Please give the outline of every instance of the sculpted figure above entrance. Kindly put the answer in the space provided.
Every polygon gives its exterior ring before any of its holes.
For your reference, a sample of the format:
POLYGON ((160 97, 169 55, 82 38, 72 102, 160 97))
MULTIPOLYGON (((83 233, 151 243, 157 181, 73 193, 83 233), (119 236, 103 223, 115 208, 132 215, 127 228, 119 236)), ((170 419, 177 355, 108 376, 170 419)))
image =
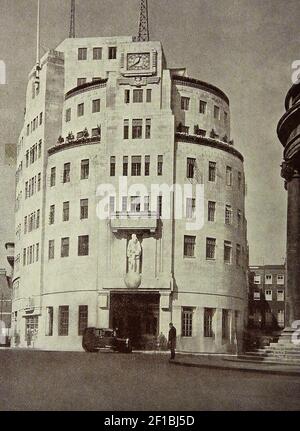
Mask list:
POLYGON ((136 235, 132 233, 132 236, 128 244, 127 250, 128 266, 128 272, 132 272, 139 273, 140 269, 140 260, 142 249, 141 250, 141 245, 136 235))

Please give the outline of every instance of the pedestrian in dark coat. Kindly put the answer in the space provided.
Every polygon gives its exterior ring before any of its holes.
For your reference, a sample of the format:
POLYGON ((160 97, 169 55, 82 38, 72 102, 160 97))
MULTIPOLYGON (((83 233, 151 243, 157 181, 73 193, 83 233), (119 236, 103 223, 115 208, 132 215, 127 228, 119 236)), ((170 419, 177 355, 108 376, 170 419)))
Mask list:
POLYGON ((176 329, 173 325, 173 323, 170 323, 169 325, 170 329, 169 331, 168 342, 171 353, 171 360, 175 359, 176 340, 176 329))

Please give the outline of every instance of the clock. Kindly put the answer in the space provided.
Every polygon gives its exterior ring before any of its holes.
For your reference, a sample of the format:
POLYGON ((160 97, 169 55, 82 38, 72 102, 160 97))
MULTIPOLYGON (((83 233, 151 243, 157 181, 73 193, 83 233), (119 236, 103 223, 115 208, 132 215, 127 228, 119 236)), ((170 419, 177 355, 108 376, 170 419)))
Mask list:
POLYGON ((131 53, 127 54, 127 70, 129 71, 150 70, 150 53, 131 53))

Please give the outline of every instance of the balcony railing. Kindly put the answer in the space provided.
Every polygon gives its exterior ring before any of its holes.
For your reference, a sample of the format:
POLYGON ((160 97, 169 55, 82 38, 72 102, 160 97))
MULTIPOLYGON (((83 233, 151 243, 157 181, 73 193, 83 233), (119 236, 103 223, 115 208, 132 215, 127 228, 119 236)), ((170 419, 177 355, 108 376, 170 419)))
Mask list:
POLYGON ((148 230, 153 233, 156 230, 157 226, 158 213, 150 211, 137 212, 125 211, 119 211, 110 213, 111 228, 114 233, 121 230, 148 230))

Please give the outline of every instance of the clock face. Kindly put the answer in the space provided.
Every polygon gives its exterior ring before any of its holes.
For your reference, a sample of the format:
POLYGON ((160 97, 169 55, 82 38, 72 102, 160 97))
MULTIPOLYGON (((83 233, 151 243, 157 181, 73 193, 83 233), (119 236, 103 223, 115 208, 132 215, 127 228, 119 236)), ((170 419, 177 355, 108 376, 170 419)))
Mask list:
POLYGON ((127 70, 149 70, 150 68, 150 53, 133 53, 127 55, 127 70))

